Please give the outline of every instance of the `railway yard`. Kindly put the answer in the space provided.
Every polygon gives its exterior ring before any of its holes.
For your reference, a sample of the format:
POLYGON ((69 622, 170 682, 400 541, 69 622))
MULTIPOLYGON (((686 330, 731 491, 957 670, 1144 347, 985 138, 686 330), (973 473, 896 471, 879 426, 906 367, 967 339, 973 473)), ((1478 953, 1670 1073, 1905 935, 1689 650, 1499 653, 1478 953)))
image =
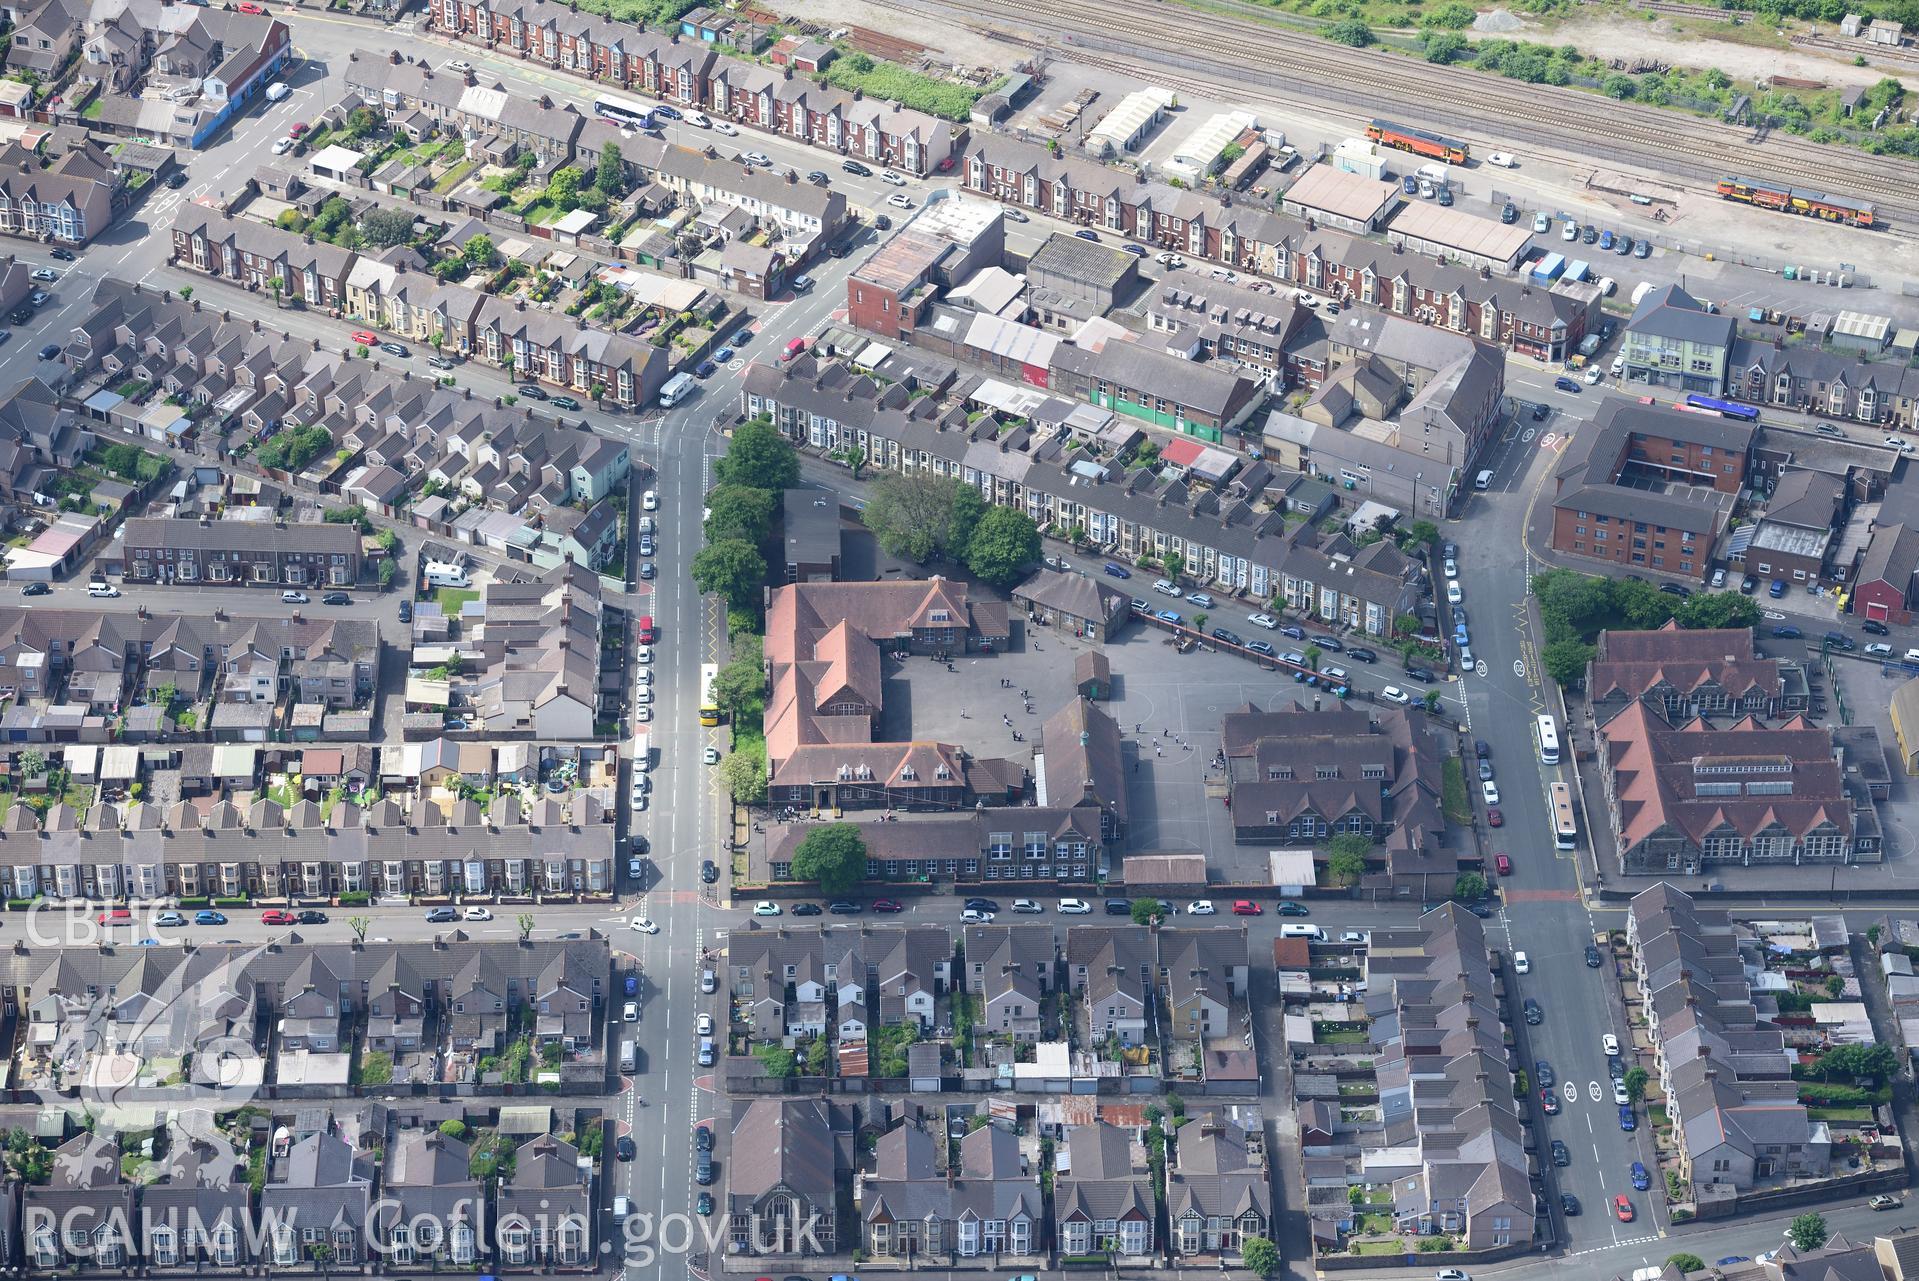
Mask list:
POLYGON ((882 8, 956 24, 1097 70, 1152 80, 1185 94, 1216 98, 1227 85, 1238 100, 1354 118, 1382 115, 1414 120, 1519 157, 1640 166, 1697 193, 1712 194, 1729 172, 1875 207, 1881 228, 1900 241, 1919 243, 1919 163, 1891 156, 1874 156, 1776 131, 1758 138, 1754 130, 1565 88, 1526 84, 1455 65, 1438 78, 1400 53, 1350 48, 1256 19, 1258 9, 1229 0, 1207 6, 1203 22, 1190 10, 1163 0, 1061 0, 1035 7, 1013 0, 874 0, 882 8))

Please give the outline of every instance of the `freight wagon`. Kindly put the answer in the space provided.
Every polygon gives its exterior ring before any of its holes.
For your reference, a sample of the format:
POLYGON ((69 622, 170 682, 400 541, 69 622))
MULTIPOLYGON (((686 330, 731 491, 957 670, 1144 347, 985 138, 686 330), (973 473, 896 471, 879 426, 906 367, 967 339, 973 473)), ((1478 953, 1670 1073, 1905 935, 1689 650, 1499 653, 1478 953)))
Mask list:
POLYGON ((1716 190, 1722 198, 1741 201, 1760 207, 1866 228, 1874 227, 1876 219, 1873 206, 1812 190, 1733 176, 1720 179, 1716 190))
POLYGON ((1367 137, 1380 144, 1457 165, 1465 165, 1469 157, 1469 148, 1465 143, 1426 131, 1376 119, 1367 126, 1367 137))

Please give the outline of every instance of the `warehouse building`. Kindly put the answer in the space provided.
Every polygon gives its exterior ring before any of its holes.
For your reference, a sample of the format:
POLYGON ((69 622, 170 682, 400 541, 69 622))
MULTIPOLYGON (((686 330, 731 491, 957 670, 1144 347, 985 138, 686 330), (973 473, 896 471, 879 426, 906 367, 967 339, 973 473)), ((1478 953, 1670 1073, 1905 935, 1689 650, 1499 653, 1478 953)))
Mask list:
POLYGON ((1088 133, 1085 145, 1091 155, 1103 158, 1118 152, 1136 151, 1164 119, 1178 99, 1172 91, 1150 85, 1127 95, 1088 133))
POLYGON ((1375 231, 1385 222, 1398 202, 1399 190, 1396 184, 1341 169, 1332 165, 1313 165, 1282 195, 1282 206, 1286 213, 1315 220, 1319 224, 1359 234, 1375 231))
POLYGON ((1440 257, 1448 261, 1505 272, 1513 272, 1529 250, 1530 228, 1517 223, 1509 225, 1436 204, 1411 203, 1404 205, 1385 231, 1391 244, 1425 256, 1440 257))

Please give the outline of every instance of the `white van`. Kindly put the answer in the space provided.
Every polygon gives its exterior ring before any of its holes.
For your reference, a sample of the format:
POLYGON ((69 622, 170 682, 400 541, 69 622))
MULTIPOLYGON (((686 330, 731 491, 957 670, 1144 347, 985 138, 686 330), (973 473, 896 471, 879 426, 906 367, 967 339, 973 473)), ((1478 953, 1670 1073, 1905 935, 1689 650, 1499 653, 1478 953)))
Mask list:
POLYGON ((273 82, 266 91, 267 101, 278 103, 290 97, 290 89, 282 82, 273 82))
POLYGON ((698 386, 690 373, 682 372, 669 379, 661 389, 660 402, 662 406, 671 407, 688 397, 698 386))
POLYGON ((1316 941, 1325 941, 1325 933, 1318 925, 1297 923, 1282 923, 1279 928, 1279 935, 1283 938, 1301 938, 1316 941))
POLYGON ((682 115, 685 123, 703 129, 712 128, 712 121, 703 113, 696 110, 685 110, 682 115))
POLYGON ((1474 486, 1476 490, 1485 491, 1489 489, 1494 477, 1494 471, 1487 469, 1479 472, 1475 479, 1474 486))
POLYGON ((629 1197, 625 1195, 616 1195, 612 1204, 612 1214, 616 1221, 622 1222, 631 1215, 631 1203, 629 1197))
POLYGON ((428 560, 423 567, 423 577, 428 586, 434 588, 449 588, 464 589, 469 587, 470 583, 464 566, 457 563, 428 560))

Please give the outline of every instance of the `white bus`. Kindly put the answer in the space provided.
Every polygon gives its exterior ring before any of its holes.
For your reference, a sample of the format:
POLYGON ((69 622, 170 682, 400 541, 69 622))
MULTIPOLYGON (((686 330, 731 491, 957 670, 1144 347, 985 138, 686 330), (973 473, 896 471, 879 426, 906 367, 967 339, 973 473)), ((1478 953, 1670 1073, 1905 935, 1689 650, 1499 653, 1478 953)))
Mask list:
POLYGON ((651 126, 652 108, 634 101, 608 96, 597 98, 594 104, 596 114, 627 129, 643 129, 651 126))
POLYGON ((1549 788, 1556 847, 1561 850, 1571 850, 1575 848, 1577 831, 1569 784, 1562 782, 1553 782, 1549 788))
POLYGON ((1535 731, 1537 748, 1541 762, 1547 765, 1558 765, 1560 758, 1560 747, 1554 718, 1549 715, 1539 715, 1536 721, 1535 731))

